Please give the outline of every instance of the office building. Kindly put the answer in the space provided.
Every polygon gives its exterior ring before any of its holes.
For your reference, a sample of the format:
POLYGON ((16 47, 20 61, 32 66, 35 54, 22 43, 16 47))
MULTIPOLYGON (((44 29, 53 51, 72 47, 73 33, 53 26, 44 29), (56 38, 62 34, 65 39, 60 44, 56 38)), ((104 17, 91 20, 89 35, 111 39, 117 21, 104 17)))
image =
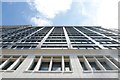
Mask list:
POLYGON ((29 78, 29 80, 43 79, 44 78, 47 80, 64 80, 69 77, 69 80, 76 80, 74 79, 83 80, 89 79, 96 80, 102 79, 102 80, 106 79, 117 80, 119 77, 118 71, 120 70, 120 61, 118 60, 120 56, 118 56, 118 52, 120 48, 120 44, 118 32, 120 32, 112 30, 103 28, 99 26, 38 26, 22 25, 19 25, 15 26, 3 26, 0 28, 1 30, 1 45, 0 47, 2 51, 2 53, 0 56, 1 61, 0 64, 0 72, 2 75, 3 80, 5 79, 5 78, 9 80, 9 78, 18 78, 22 80, 25 80, 21 78, 29 78))

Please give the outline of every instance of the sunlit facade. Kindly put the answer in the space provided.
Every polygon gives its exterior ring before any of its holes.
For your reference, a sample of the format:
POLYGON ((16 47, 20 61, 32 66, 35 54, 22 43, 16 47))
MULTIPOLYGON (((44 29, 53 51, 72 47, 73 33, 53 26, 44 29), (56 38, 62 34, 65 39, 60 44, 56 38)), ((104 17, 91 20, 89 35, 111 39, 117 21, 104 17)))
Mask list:
POLYGON ((78 80, 83 79, 81 80, 92 79, 97 80, 98 78, 101 79, 110 78, 111 80, 115 80, 119 77, 118 72, 120 69, 120 63, 118 53, 119 48, 120 50, 120 45, 119 47, 120 42, 118 38, 118 31, 111 30, 103 28, 99 26, 37 26, 23 25, 19 25, 17 26, 4 26, 0 28, 1 30, 1 45, 0 47, 2 51, 2 53, 0 56, 1 60, 0 65, 0 69, 1 67, 0 73, 2 73, 2 76, 3 80, 10 80, 8 79, 13 78, 16 80, 19 78, 22 80, 25 80, 22 78, 29 78, 29 80, 39 79, 43 79, 44 78, 47 80, 51 79, 60 80, 64 80, 69 77, 69 80, 78 79, 78 80))

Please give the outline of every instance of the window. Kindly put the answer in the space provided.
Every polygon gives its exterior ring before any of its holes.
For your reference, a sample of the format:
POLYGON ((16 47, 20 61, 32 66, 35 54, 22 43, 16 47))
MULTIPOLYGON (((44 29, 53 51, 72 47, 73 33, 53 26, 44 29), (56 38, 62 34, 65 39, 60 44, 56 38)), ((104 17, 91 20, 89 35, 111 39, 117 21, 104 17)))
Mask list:
POLYGON ((67 72, 71 72, 72 71, 71 66, 70 60, 69 56, 35 56, 35 57, 26 71, 27 71, 31 72, 29 71, 34 72, 64 72, 62 71, 67 72))
POLYGON ((52 62, 52 67, 51 71, 62 71, 62 56, 54 56, 52 62))
POLYGON ((0 67, 2 70, 2 71, 6 70, 4 71, 13 71, 17 69, 21 64, 27 56, 11 55, 13 56, 9 55, 3 55, 1 58, 2 61, 0 63, 0 67))
POLYGON ((112 70, 112 68, 104 61, 100 61, 100 62, 106 70, 112 70))
POLYGON ((71 71, 71 67, 70 60, 68 56, 64 56, 64 61, 65 67, 65 71, 71 71))
POLYGON ((79 61, 82 68, 84 72, 89 72, 87 71, 93 72, 91 71, 95 72, 108 71, 118 71, 120 67, 118 64, 119 62, 112 57, 110 56, 104 56, 100 55, 96 56, 95 54, 95 56, 85 55, 81 56, 83 55, 79 56, 78 57, 79 61))
POLYGON ((53 62, 52 69, 52 71, 61 71, 61 62, 53 62))
POLYGON ((120 68, 120 62, 111 57, 107 57, 119 68, 120 68))
POLYGON ((7 62, 9 63, 5 63, 7 64, 3 66, 5 67, 2 67, 2 70, 7 70, 7 68, 8 68, 15 62, 12 61, 7 62))
POLYGON ((78 56, 79 60, 80 63, 82 68, 84 71, 88 71, 89 70, 86 63, 85 58, 84 60, 83 56, 78 56))
POLYGON ((101 70, 95 62, 89 62, 89 63, 91 66, 93 70, 101 70))
POLYGON ((50 62, 42 62, 41 65, 40 69, 38 70, 43 71, 48 71, 49 70, 49 66, 50 62))
POLYGON ((88 70, 85 64, 86 63, 81 61, 80 63, 83 69, 84 70, 88 70))
POLYGON ((43 56, 42 61, 41 59, 41 64, 39 70, 42 71, 49 71, 49 69, 51 58, 50 56, 43 56))
POLYGON ((36 59, 35 61, 34 59, 29 69, 30 70, 34 70, 35 67, 37 63, 36 59))

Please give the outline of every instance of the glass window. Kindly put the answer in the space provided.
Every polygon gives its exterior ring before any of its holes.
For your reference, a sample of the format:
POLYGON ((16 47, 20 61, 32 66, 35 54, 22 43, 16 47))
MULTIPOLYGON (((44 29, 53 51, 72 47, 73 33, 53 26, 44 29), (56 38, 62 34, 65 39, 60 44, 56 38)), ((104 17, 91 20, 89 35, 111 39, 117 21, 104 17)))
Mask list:
POLYGON ((46 71, 46 72, 50 71, 50 72, 54 71, 58 72, 57 71, 59 72, 60 70, 60 72, 64 70, 66 72, 68 72, 72 70, 71 67, 70 59, 69 56, 62 56, 64 57, 60 56, 37 56, 39 55, 35 56, 35 58, 31 64, 28 70, 34 70, 36 66, 38 63, 38 59, 39 61, 41 57, 40 66, 37 66, 38 67, 40 68, 36 71, 46 71), (65 65, 62 65, 63 64, 65 65))
POLYGON ((52 67, 52 71, 61 71, 62 70, 61 63, 62 62, 53 62, 52 67))
POLYGON ((48 71, 49 70, 49 66, 50 62, 42 62, 39 70, 42 71, 48 71))
POLYGON ((82 66, 83 70, 88 70, 85 64, 85 62, 80 62, 81 66, 82 66))
POLYGON ((8 55, 3 55, 1 59, 3 60, 0 62, 0 67, 1 65, 2 70, 15 70, 19 67, 26 57, 27 56, 22 56, 16 55, 12 56, 8 55), (13 65, 15 66, 12 66, 13 65))
POLYGON ((95 62, 89 62, 89 63, 91 66, 93 70, 101 70, 95 62))

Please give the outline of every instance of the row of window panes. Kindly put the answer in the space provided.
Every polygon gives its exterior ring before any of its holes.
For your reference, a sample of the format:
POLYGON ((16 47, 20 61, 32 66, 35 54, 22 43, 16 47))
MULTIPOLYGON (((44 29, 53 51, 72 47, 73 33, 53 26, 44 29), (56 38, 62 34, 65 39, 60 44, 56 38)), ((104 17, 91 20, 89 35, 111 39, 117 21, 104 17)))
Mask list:
POLYGON ((3 71, 13 71, 17 69, 22 63, 27 56, 22 56, 16 55, 12 56, 8 55, 2 55, 0 59, 0 69, 3 71))
POLYGON ((66 40, 47 40, 44 42, 66 42, 66 40))
POLYGON ((119 42, 108 40, 95 40, 101 44, 120 44, 119 42))
POLYGON ((120 49, 120 46, 103 46, 109 49, 120 49))
POLYGON ((28 28, 20 28, 22 29, 12 30, 8 32, 6 30, 6 33, 2 35, 2 38, 7 37, 13 34, 15 34, 19 32, 23 31, 27 29, 30 29, 28 28))
POLYGON ((100 47, 96 46, 73 46, 73 48, 78 49, 102 49, 100 47))
MULTIPOLYGON (((114 36, 115 35, 111 32, 106 32, 106 30, 102 28, 95 28, 101 31, 101 33, 107 35, 107 36, 112 35, 114 36)), ((107 29, 107 31, 108 31, 108 30, 107 29)))
POLYGON ((45 37, 43 36, 38 36, 40 37, 35 36, 34 36, 27 37, 27 40, 32 39, 41 39, 45 37))
POLYGON ((88 40, 70 40, 71 42, 78 43, 78 42, 82 44, 94 44, 92 41, 88 40))
POLYGON ((65 49, 63 48, 67 49, 68 48, 67 44, 65 47, 65 45, 63 46, 59 46, 61 45, 57 46, 53 45, 54 46, 48 46, 50 45, 46 46, 42 45, 41 48, 53 48, 51 49, 56 48, 65 49))
POLYGON ((36 56, 35 58, 30 65, 27 71, 36 71, 36 67, 38 67, 37 71, 48 71, 53 72, 51 71, 55 72, 53 71, 57 72, 55 71, 59 72, 64 71, 69 71, 67 72, 71 71, 71 65, 70 61, 69 56, 62 56, 64 57, 60 56, 36 56), (40 66, 37 65, 40 63, 40 66), (41 60, 40 62, 38 61, 41 60))
MULTIPOLYGON (((28 67, 26 71, 35 71, 40 72, 38 71, 43 72, 60 72, 64 71, 67 72, 71 72, 72 70, 71 64, 69 56, 35 56, 35 57, 31 63, 28 67)), ((79 61, 81 66, 84 72, 85 71, 103 71, 118 70, 120 69, 120 62, 113 58, 114 57, 108 56, 101 56, 103 55, 93 56, 88 55, 82 56, 83 55, 79 56, 78 57, 79 61)), ((0 67, 2 71, 7 71, 16 70, 22 63, 27 56, 13 55, 14 56, 8 55, 3 55, 1 56, 0 57, 1 61, 0 62, 0 67)))
POLYGON ((30 34, 31 33, 37 29, 33 30, 35 29, 31 30, 33 29, 28 29, 28 31, 25 30, 25 31, 26 32, 22 31, 19 33, 17 33, 7 38, 8 40, 10 39, 14 40, 15 38, 16 40, 21 39, 26 36, 30 34))
POLYGON ((120 68, 120 64, 119 66, 120 63, 120 62, 119 62, 110 56, 104 56, 106 57, 102 56, 78 56, 80 64, 81 64, 83 71, 91 71, 91 67, 93 71, 104 71, 109 70, 107 71, 112 70, 119 70, 120 68), (113 67, 113 64, 117 65, 113 67))
POLYGON ((10 48, 15 49, 33 49, 37 47, 38 46, 29 46, 25 45, 27 46, 13 46, 10 48))
MULTIPOLYGON (((24 37, 37 30, 36 28, 33 28, 29 30, 28 31, 19 33, 20 34, 15 34, 13 37, 13 38, 12 38, 12 36, 11 37, 12 39, 15 39, 15 38, 19 39, 22 39, 24 37), (15 37, 15 36, 16 36, 17 37, 15 37), (18 38, 18 36, 19 36, 19 37, 18 38), (22 36, 22 37, 21 38, 21 36, 22 36)), ((28 42, 29 42, 29 41, 28 40, 28 42)), ((34 42, 35 42, 35 41, 34 40, 34 42)))
POLYGON ((39 39, 35 39, 31 40, 27 39, 25 40, 20 41, 23 42, 32 42, 30 43, 35 42, 41 42, 41 40, 39 39))

